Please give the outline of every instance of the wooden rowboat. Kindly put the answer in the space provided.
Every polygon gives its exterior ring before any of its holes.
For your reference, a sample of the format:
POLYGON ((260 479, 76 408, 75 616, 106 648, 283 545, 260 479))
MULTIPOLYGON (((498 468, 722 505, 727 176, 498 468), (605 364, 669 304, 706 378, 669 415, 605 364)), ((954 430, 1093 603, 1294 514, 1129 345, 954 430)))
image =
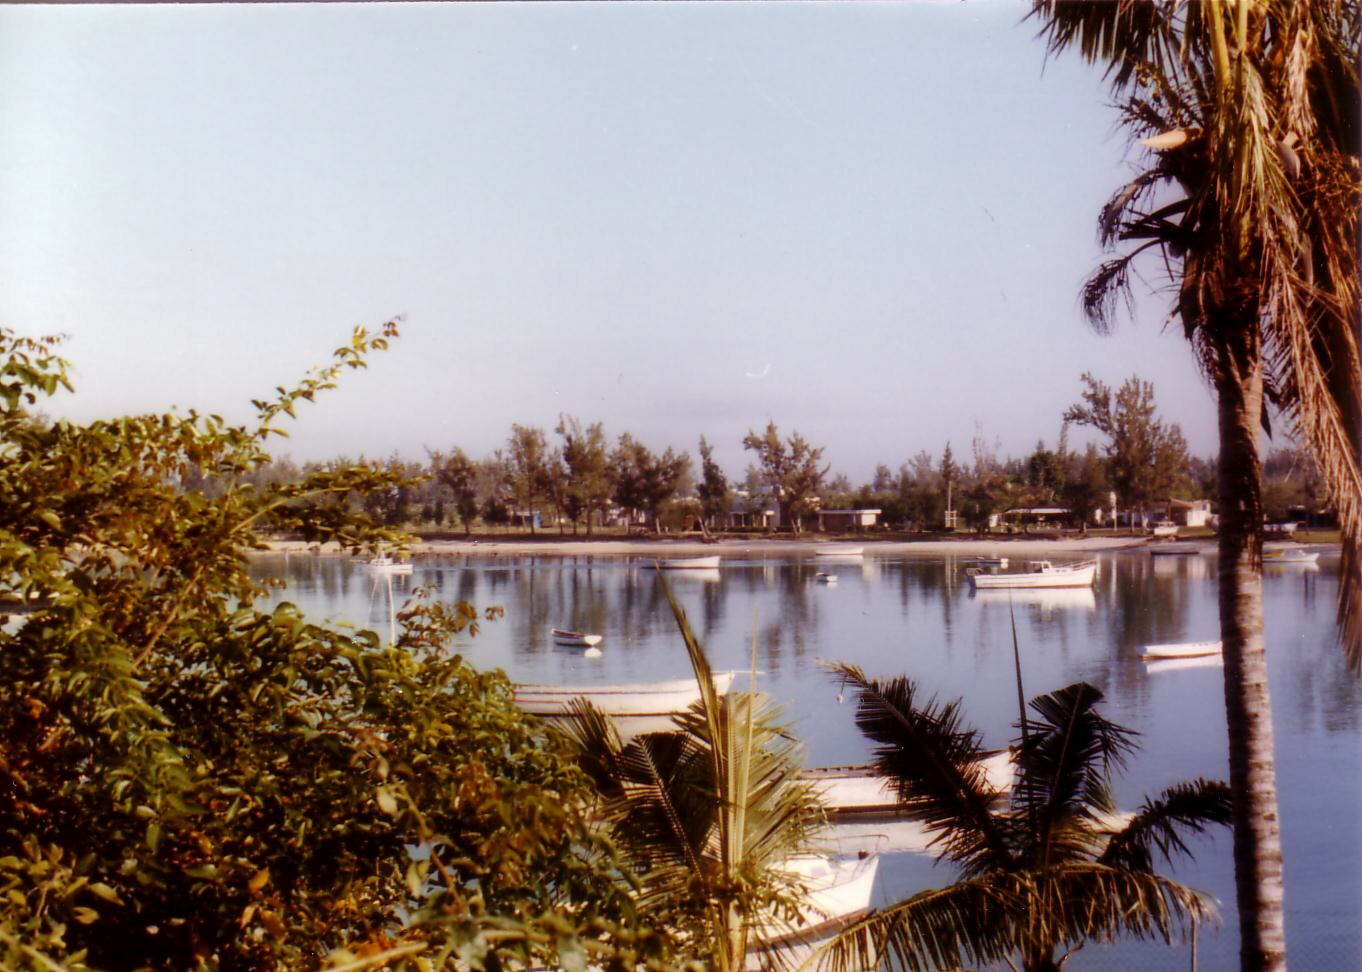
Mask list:
POLYGON ((603 635, 553 628, 551 632, 553 640, 556 644, 568 646, 593 647, 602 641, 603 635))
POLYGON ((1028 564, 1029 570, 1019 572, 987 574, 971 570, 968 574, 972 585, 977 589, 1091 587, 1096 574, 1097 562, 1093 561, 1056 566, 1047 561, 1033 561, 1028 564))
MULTIPOLYGON (((691 677, 669 681, 625 684, 588 684, 566 685, 518 683, 514 686, 515 702, 523 711, 540 716, 559 716, 567 714, 574 699, 582 698, 609 715, 620 716, 664 716, 682 712, 700 697, 700 688, 695 679, 691 677)), ((721 695, 727 692, 735 672, 714 673, 713 680, 715 691, 721 695)))
POLYGON ((1143 657, 1149 659, 1200 657, 1220 654, 1222 650, 1222 642, 1218 640, 1182 643, 1152 644, 1141 647, 1138 653, 1143 657))

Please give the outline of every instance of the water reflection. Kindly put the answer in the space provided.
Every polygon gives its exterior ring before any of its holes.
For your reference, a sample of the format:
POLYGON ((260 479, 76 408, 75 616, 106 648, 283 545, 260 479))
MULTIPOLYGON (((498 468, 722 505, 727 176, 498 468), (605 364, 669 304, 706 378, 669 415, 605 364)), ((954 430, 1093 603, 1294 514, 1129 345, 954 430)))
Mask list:
MULTIPOLYGON (((1105 692, 1108 716, 1141 732, 1142 751, 1116 789, 1124 807, 1178 779, 1226 775, 1222 671, 1202 661, 1146 664, 1137 653, 1142 644, 1214 639, 1219 631, 1215 553, 1186 557, 1152 557, 1143 552, 1104 556, 1092 590, 973 592, 963 572, 973 558, 880 556, 870 550, 860 562, 831 563, 810 557, 726 558, 718 571, 669 571, 666 579, 719 669, 748 669, 755 637, 760 688, 786 705, 812 764, 856 762, 869 756, 869 746, 854 728, 854 706, 837 703, 837 688, 816 662, 821 658, 847 660, 874 674, 908 674, 942 698, 964 697, 969 716, 991 746, 1009 742, 1017 714, 1012 648, 1016 633, 1027 697, 1084 678, 1105 692), (836 586, 814 582, 820 569, 837 575, 836 586)), ((1288 941, 1309 941, 1331 957, 1328 967, 1362 967, 1362 947, 1355 915, 1362 912, 1362 830, 1318 825, 1320 820, 1350 820, 1362 799, 1362 702, 1342 663, 1333 616, 1338 584, 1336 556, 1316 566, 1274 568, 1264 576, 1264 608, 1279 762, 1283 839, 1288 851, 1288 941)), ((647 681, 685 676, 690 669, 656 573, 635 557, 455 556, 417 557, 412 578, 393 578, 395 600, 419 585, 441 601, 504 606, 507 615, 456 646, 476 665, 503 668, 517 681, 561 683, 647 681), (603 634, 600 658, 553 647, 553 626, 603 634)), ((386 590, 347 557, 277 556, 256 561, 256 574, 286 578, 289 587, 271 598, 294 600, 310 617, 372 626, 386 636, 386 590)), ((1203 968, 1227 968, 1235 965, 1232 863, 1228 839, 1198 846, 1196 864, 1181 876, 1222 899, 1222 931, 1200 941, 1203 968)), ((1185 968, 1174 950, 1135 946, 1103 952, 1095 968, 1185 968)), ((940 872, 888 867, 899 882, 940 883, 940 872)))

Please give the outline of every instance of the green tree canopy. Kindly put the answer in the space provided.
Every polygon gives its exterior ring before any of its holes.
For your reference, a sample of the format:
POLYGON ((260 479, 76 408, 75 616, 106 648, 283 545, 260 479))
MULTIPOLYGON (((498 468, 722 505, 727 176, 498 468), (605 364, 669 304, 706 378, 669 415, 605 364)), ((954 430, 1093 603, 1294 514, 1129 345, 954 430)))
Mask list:
POLYGON ((540 727, 516 708, 504 675, 478 673, 444 648, 451 633, 477 627, 472 606, 419 602, 401 612, 398 644, 386 649, 371 632, 347 633, 311 623, 287 602, 268 612, 253 606, 262 590, 247 574, 247 556, 265 530, 284 530, 351 548, 401 542, 401 537, 336 498, 392 486, 392 474, 369 466, 312 471, 296 482, 246 483, 268 458, 263 447, 280 422, 397 333, 391 324, 375 337, 360 330, 331 366, 258 406, 257 428, 234 427, 198 413, 132 416, 82 425, 42 418, 33 407, 70 383, 52 343, 0 333, 0 651, 0 883, 7 891, 0 917, 0 964, 7 968, 316 968, 366 955, 368 965, 417 954, 437 967, 453 960, 484 969, 513 956, 538 964, 641 963, 666 943, 638 927, 622 870, 589 822, 586 781, 540 727), (226 486, 215 496, 179 487, 189 468, 203 469, 226 486))
POLYGON ((1121 501, 1144 512, 1151 504, 1170 497, 1184 475, 1188 459, 1186 443, 1178 425, 1167 423, 1159 418, 1152 383, 1133 376, 1126 380, 1113 396, 1111 388, 1088 372, 1081 377, 1085 386, 1082 403, 1071 406, 1065 413, 1064 421, 1093 427, 1105 437, 1109 478, 1121 501))
POLYGON ((786 441, 781 438, 776 425, 772 420, 761 435, 750 431, 742 442, 745 449, 756 453, 762 481, 778 504, 781 524, 797 534, 801 528, 801 517, 809 511, 810 501, 817 497, 830 466, 820 464, 824 447, 812 447, 796 430, 786 441))

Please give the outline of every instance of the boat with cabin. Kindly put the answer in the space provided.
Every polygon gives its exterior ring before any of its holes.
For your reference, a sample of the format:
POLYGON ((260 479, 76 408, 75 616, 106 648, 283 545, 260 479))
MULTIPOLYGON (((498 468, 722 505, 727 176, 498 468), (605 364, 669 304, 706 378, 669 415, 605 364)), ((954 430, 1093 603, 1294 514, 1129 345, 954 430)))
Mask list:
POLYGON ((977 589, 1090 587, 1096 577, 1097 561, 1088 561, 1071 564, 1055 565, 1046 560, 1028 562, 1023 572, 983 573, 973 568, 967 571, 971 584, 977 589))

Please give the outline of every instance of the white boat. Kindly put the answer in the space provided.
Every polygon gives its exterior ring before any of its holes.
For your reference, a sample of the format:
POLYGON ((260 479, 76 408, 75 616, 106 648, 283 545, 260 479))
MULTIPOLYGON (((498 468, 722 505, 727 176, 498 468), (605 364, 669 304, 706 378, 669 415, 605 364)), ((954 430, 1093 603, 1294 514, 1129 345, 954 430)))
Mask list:
POLYGON ((553 640, 556 644, 568 646, 594 647, 604 639, 602 635, 562 629, 552 628, 551 632, 553 640))
POLYGON ((1154 658, 1147 658, 1143 660, 1145 674, 1154 674, 1198 668, 1223 668, 1223 657, 1219 654, 1188 657, 1154 658))
POLYGON ((789 857, 780 866, 803 884, 806 890, 801 903, 799 924, 773 921, 754 929, 756 942, 750 947, 745 969, 769 968, 764 956, 774 952, 780 955, 779 965, 786 967, 797 965, 811 945, 827 938, 868 914, 880 858, 875 853, 850 856, 811 853, 789 857))
POLYGON ((1157 523, 1152 527, 1151 532, 1153 536, 1157 538, 1178 536, 1179 526, 1171 521, 1165 520, 1157 523))
POLYGON ((657 569, 716 570, 720 565, 720 555, 684 558, 675 558, 654 560, 651 565, 657 569))
POLYGON ((381 556, 368 559, 362 562, 364 568, 374 573, 398 576, 411 575, 414 570, 410 561, 398 561, 391 557, 381 556))
MULTIPOLYGON (((879 776, 872 765, 853 765, 814 768, 803 771, 799 776, 801 780, 813 783, 818 790, 829 818, 894 815, 900 811, 895 784, 887 777, 879 776)), ((1005 750, 979 762, 989 786, 1000 795, 1010 792, 1015 772, 1015 766, 1010 752, 1005 750)))
MULTIPOLYGON (((566 685, 519 683, 514 685, 515 702, 523 711, 540 716, 559 716, 567 713, 573 700, 581 697, 609 715, 634 717, 645 716, 665 716, 684 711, 701 696, 699 686, 693 677, 667 681, 624 684, 588 684, 566 685)), ((713 680, 715 691, 721 695, 727 692, 735 672, 714 673, 713 680)))
POLYGON ((1149 659, 1184 658, 1218 655, 1222 650, 1222 642, 1218 640, 1182 643, 1152 644, 1141 647, 1138 653, 1143 657, 1149 659))
POLYGON ((827 544, 819 547, 815 552, 815 558, 843 558, 850 559, 863 557, 864 547, 859 545, 843 544, 827 544))
POLYGON ((1174 542, 1175 543, 1162 543, 1150 546, 1149 551, 1152 556, 1174 556, 1179 555, 1183 556, 1199 554, 1201 548, 1194 544, 1174 542))
POLYGON ((1004 557, 999 557, 983 556, 974 558, 973 564, 980 567, 991 567, 1006 568, 1009 564, 1008 558, 1004 557))
POLYGON ((836 585, 838 580, 837 575, 825 572, 818 572, 814 578, 817 583, 828 585, 836 585))
POLYGON ((972 585, 977 589, 1088 587, 1093 584, 1098 564, 1094 561, 1055 566, 1048 561, 1034 561, 1027 564, 1028 569, 1021 572, 986 574, 971 570, 968 574, 972 585))

